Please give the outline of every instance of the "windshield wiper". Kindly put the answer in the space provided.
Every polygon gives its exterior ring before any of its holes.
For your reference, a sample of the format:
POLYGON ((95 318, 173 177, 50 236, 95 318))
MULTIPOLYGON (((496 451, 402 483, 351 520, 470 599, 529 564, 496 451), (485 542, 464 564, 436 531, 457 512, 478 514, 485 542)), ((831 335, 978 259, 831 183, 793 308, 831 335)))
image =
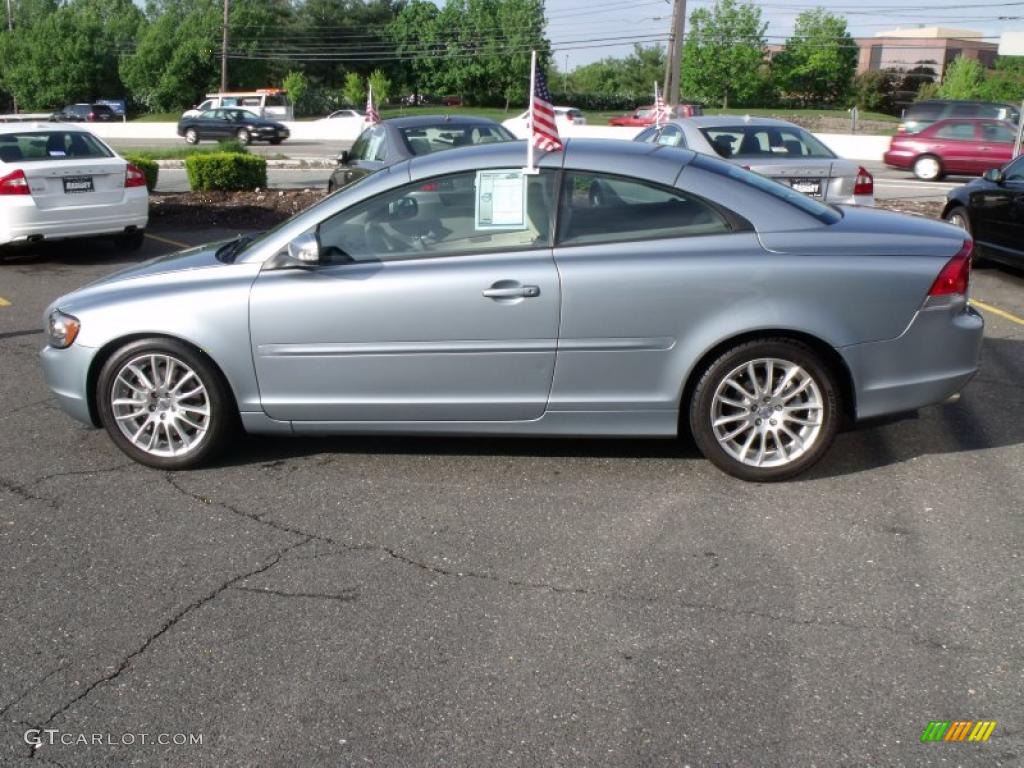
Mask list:
POLYGON ((250 244, 255 237, 251 235, 239 235, 239 236, 219 247, 215 254, 216 259, 226 262, 230 262, 250 244))

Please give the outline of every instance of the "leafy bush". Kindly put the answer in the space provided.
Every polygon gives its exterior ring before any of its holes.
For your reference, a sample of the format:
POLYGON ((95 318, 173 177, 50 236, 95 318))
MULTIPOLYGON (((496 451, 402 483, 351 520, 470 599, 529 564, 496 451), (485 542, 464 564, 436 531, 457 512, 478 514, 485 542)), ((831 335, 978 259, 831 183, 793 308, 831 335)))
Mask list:
POLYGON ((156 161, 140 154, 125 154, 124 157, 127 161, 141 170, 145 176, 146 186, 149 192, 153 192, 157 183, 159 171, 159 166, 156 161))
POLYGON ((267 168, 265 159, 259 155, 225 152, 193 155, 185 159, 186 172, 192 191, 220 190, 248 190, 267 187, 267 168))

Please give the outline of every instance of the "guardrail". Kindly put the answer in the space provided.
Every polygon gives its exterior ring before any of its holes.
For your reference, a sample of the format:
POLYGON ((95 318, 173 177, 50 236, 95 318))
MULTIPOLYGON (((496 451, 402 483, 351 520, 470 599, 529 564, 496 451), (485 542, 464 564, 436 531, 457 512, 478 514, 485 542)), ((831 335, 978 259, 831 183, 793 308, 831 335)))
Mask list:
POLYGON ((6 114, 0 115, 0 122, 26 122, 49 121, 53 113, 49 112, 46 113, 26 113, 6 114))

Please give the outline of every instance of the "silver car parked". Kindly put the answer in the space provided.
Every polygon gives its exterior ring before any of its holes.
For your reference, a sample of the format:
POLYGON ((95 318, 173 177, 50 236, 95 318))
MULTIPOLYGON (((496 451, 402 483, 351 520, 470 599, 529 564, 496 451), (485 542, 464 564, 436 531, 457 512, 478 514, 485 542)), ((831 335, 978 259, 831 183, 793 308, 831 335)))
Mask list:
POLYGON ((689 427, 705 456, 729 473, 750 480, 784 479, 805 470, 824 454, 842 420, 876 416, 942 402, 961 389, 976 372, 984 321, 966 302, 972 244, 963 231, 943 223, 866 209, 830 207, 744 169, 688 150, 631 142, 571 140, 564 152, 541 154, 538 174, 523 174, 524 142, 479 146, 410 159, 366 177, 253 240, 244 238, 191 249, 141 264, 62 297, 47 310, 49 344, 40 352, 46 379, 65 410, 81 421, 105 427, 122 451, 148 466, 177 470, 205 462, 226 445, 234 426, 270 435, 348 433, 654 436, 670 438, 689 427))
POLYGON ((648 128, 635 137, 635 141, 688 148, 701 153, 716 155, 733 163, 776 180, 814 198, 837 204, 874 205, 873 175, 858 163, 840 158, 811 133, 794 124, 779 119, 726 116, 708 116, 673 120, 659 127, 648 128))

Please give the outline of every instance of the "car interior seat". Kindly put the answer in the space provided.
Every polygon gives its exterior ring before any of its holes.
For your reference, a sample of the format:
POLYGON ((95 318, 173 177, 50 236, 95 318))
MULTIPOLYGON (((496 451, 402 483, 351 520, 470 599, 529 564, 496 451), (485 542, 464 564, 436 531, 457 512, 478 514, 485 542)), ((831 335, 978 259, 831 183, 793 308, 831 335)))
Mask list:
POLYGON ((0 161, 7 163, 16 162, 23 159, 23 154, 20 148, 17 144, 0 144, 0 161))
POLYGON ((65 138, 64 134, 56 133, 51 133, 47 139, 46 146, 46 154, 49 156, 63 156, 67 154, 67 148, 65 144, 65 138))
POLYGON ((712 141, 712 145, 716 153, 723 158, 727 158, 731 157, 733 153, 732 146, 732 140, 724 136, 719 136, 712 141))

